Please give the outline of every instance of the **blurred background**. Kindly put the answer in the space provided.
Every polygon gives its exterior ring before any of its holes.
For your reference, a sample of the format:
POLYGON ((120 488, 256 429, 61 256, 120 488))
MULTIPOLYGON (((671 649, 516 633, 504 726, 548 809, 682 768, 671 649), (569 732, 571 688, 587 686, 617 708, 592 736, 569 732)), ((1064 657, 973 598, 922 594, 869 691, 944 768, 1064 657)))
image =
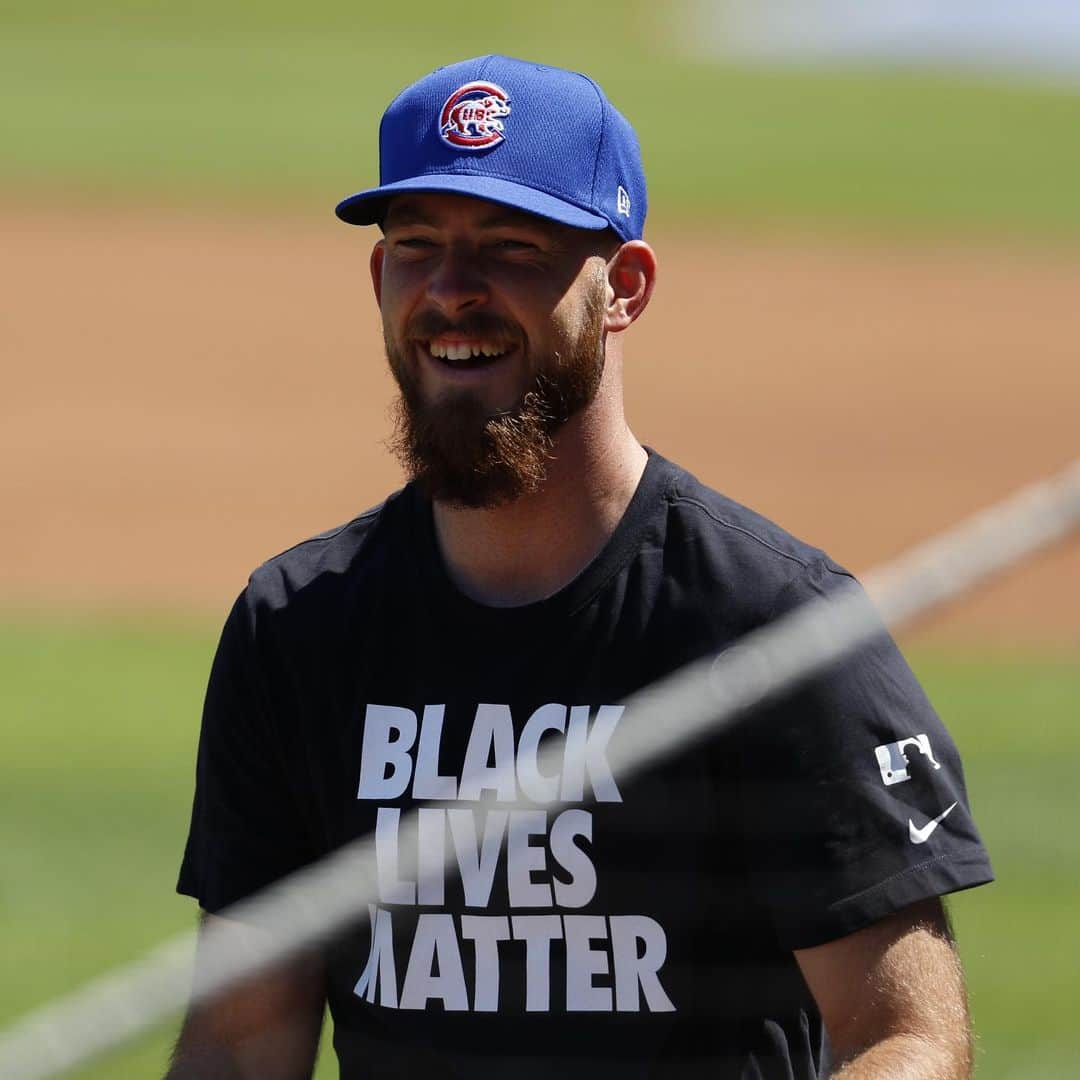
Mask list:
MULTIPOLYGON (((340 197, 377 181, 377 120, 396 91, 437 65, 494 50, 589 72, 638 129, 650 184, 649 238, 658 251, 662 276, 652 308, 628 339, 630 419, 638 437, 860 572, 1076 455, 1080 441, 1080 7, 1066 0, 673 0, 458 7, 421 1, 369 11, 340 1, 7 2, 0 5, 0 849, 1 1022, 193 923, 193 903, 172 893, 187 825, 201 697, 220 622, 253 566, 298 540, 348 519, 401 483, 385 445, 391 392, 365 266, 373 235, 338 224, 330 211, 340 197)), ((1074 542, 905 634, 902 644, 964 751, 971 798, 1000 880, 953 903, 979 1036, 980 1077, 1059 1078, 1075 1073, 1075 915, 1080 899, 1074 756, 1080 747, 1080 551, 1074 542)), ((174 1032, 168 1029, 80 1077, 159 1076, 174 1032)), ((337 1075, 325 1053, 319 1077, 337 1075)))

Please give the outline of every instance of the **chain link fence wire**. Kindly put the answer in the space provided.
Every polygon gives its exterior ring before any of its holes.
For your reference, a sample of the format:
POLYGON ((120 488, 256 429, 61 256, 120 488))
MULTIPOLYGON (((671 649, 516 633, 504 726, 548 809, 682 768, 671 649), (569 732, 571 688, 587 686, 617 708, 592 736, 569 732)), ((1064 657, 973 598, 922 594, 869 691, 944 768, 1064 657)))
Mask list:
MULTIPOLYGON (((1030 485, 863 577, 864 588, 852 584, 749 634, 720 655, 697 661, 631 696, 607 755, 613 776, 620 782, 672 755, 699 738, 734 723, 753 708, 774 699, 851 653, 887 627, 897 627, 930 611, 1080 530, 1080 462, 1079 458, 1060 473, 1030 485)), ((124 1044, 193 1002, 205 1002, 227 987, 319 945, 366 917, 379 898, 374 836, 367 835, 220 914, 228 921, 208 923, 201 933, 197 978, 192 977, 197 931, 180 934, 137 960, 33 1011, 0 1032, 0 1076, 7 1080, 40 1080, 60 1074, 124 1044), (259 928, 259 933, 238 935, 231 920, 259 928)), ((419 853, 416 810, 401 818, 398 855, 407 865, 419 853)), ((567 749, 559 745, 540 753, 541 773, 558 772, 567 749)), ((513 779, 488 773, 485 786, 513 779)))

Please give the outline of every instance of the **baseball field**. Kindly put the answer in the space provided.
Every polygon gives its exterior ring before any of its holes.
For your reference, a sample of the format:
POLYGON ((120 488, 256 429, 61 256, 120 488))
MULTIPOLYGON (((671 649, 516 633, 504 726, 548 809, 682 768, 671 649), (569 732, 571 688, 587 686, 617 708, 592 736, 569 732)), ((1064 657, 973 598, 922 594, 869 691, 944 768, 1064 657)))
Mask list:
MULTIPOLYGON (((375 126, 389 96, 437 63, 495 49, 590 71, 636 125, 644 147, 661 275, 653 307, 627 340, 629 414, 637 435, 721 490, 765 512, 860 573, 1073 457, 1079 450, 1080 88, 933 73, 753 68, 719 64, 694 48, 693 5, 577 4, 483 17, 422 2, 366 20, 343 2, 166 5, 110 0, 96 4, 16 5, 0 14, 0 347, 5 381, 0 401, 0 956, 0 1023, 192 924, 193 903, 171 894, 188 816, 200 701, 220 622, 251 568, 293 542, 355 515, 401 481, 385 447, 391 396, 365 264, 372 237, 331 218, 337 197, 375 182, 375 126)), ((1074 541, 903 634, 901 642, 964 752, 969 794, 1000 880, 953 902, 979 1038, 980 1078, 1066 1078, 1077 1069, 1075 912, 1080 905, 1080 799, 1073 776, 1080 753, 1080 550, 1074 541)), ((174 1030, 165 1030, 79 1077, 151 1077, 162 1073, 174 1030)), ((319 1077, 335 1075, 324 1053, 319 1077)))

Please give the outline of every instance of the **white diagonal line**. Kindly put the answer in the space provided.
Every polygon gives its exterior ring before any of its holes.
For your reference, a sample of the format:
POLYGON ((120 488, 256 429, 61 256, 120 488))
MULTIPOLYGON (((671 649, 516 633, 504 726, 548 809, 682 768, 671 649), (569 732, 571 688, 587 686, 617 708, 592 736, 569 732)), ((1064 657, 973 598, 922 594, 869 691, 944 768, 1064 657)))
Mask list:
MULTIPOLYGON (((623 780, 784 692, 880 633, 882 623, 894 627, 949 601, 994 574, 1070 535, 1080 526, 1080 458, 1056 476, 1031 485, 866 576, 865 585, 875 604, 855 585, 838 591, 829 599, 816 600, 744 638, 718 657, 696 662, 637 693, 627 701, 618 739, 609 744, 607 758, 617 779, 623 780)), ((191 931, 174 938, 132 964, 101 977, 16 1021, 0 1034, 0 1076, 6 1080, 42 1080, 123 1043, 182 1008, 188 1002, 196 934, 191 931)), ((373 838, 365 836, 221 914, 268 930, 266 946, 256 954, 232 935, 206 929, 193 1000, 205 1000, 229 984, 323 941, 367 915, 368 904, 378 901, 373 838)), ((417 852, 416 814, 404 816, 399 833, 400 857, 407 865, 417 852)), ((540 758, 542 772, 556 772, 565 750, 556 746, 540 758)))

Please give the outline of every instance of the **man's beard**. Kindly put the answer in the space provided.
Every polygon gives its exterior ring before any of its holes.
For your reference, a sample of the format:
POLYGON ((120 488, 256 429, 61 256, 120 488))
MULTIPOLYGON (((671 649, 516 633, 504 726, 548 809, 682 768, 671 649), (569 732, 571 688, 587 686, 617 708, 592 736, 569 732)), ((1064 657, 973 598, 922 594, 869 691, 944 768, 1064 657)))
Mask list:
MULTIPOLYGON (((475 392, 465 389, 444 393, 431 403, 422 398, 416 371, 405 354, 386 337, 387 356, 401 394, 395 408, 395 431, 389 445, 410 478, 429 498, 469 508, 492 508, 539 490, 546 479, 556 431, 594 399, 603 373, 603 285, 598 281, 586 304, 585 323, 576 341, 553 353, 545 364, 533 359, 535 371, 531 384, 514 407, 492 415, 475 392)), ((405 340, 428 340, 449 331, 478 340, 518 340, 514 327, 481 312, 452 323, 432 313, 420 317, 409 329, 405 340)))

